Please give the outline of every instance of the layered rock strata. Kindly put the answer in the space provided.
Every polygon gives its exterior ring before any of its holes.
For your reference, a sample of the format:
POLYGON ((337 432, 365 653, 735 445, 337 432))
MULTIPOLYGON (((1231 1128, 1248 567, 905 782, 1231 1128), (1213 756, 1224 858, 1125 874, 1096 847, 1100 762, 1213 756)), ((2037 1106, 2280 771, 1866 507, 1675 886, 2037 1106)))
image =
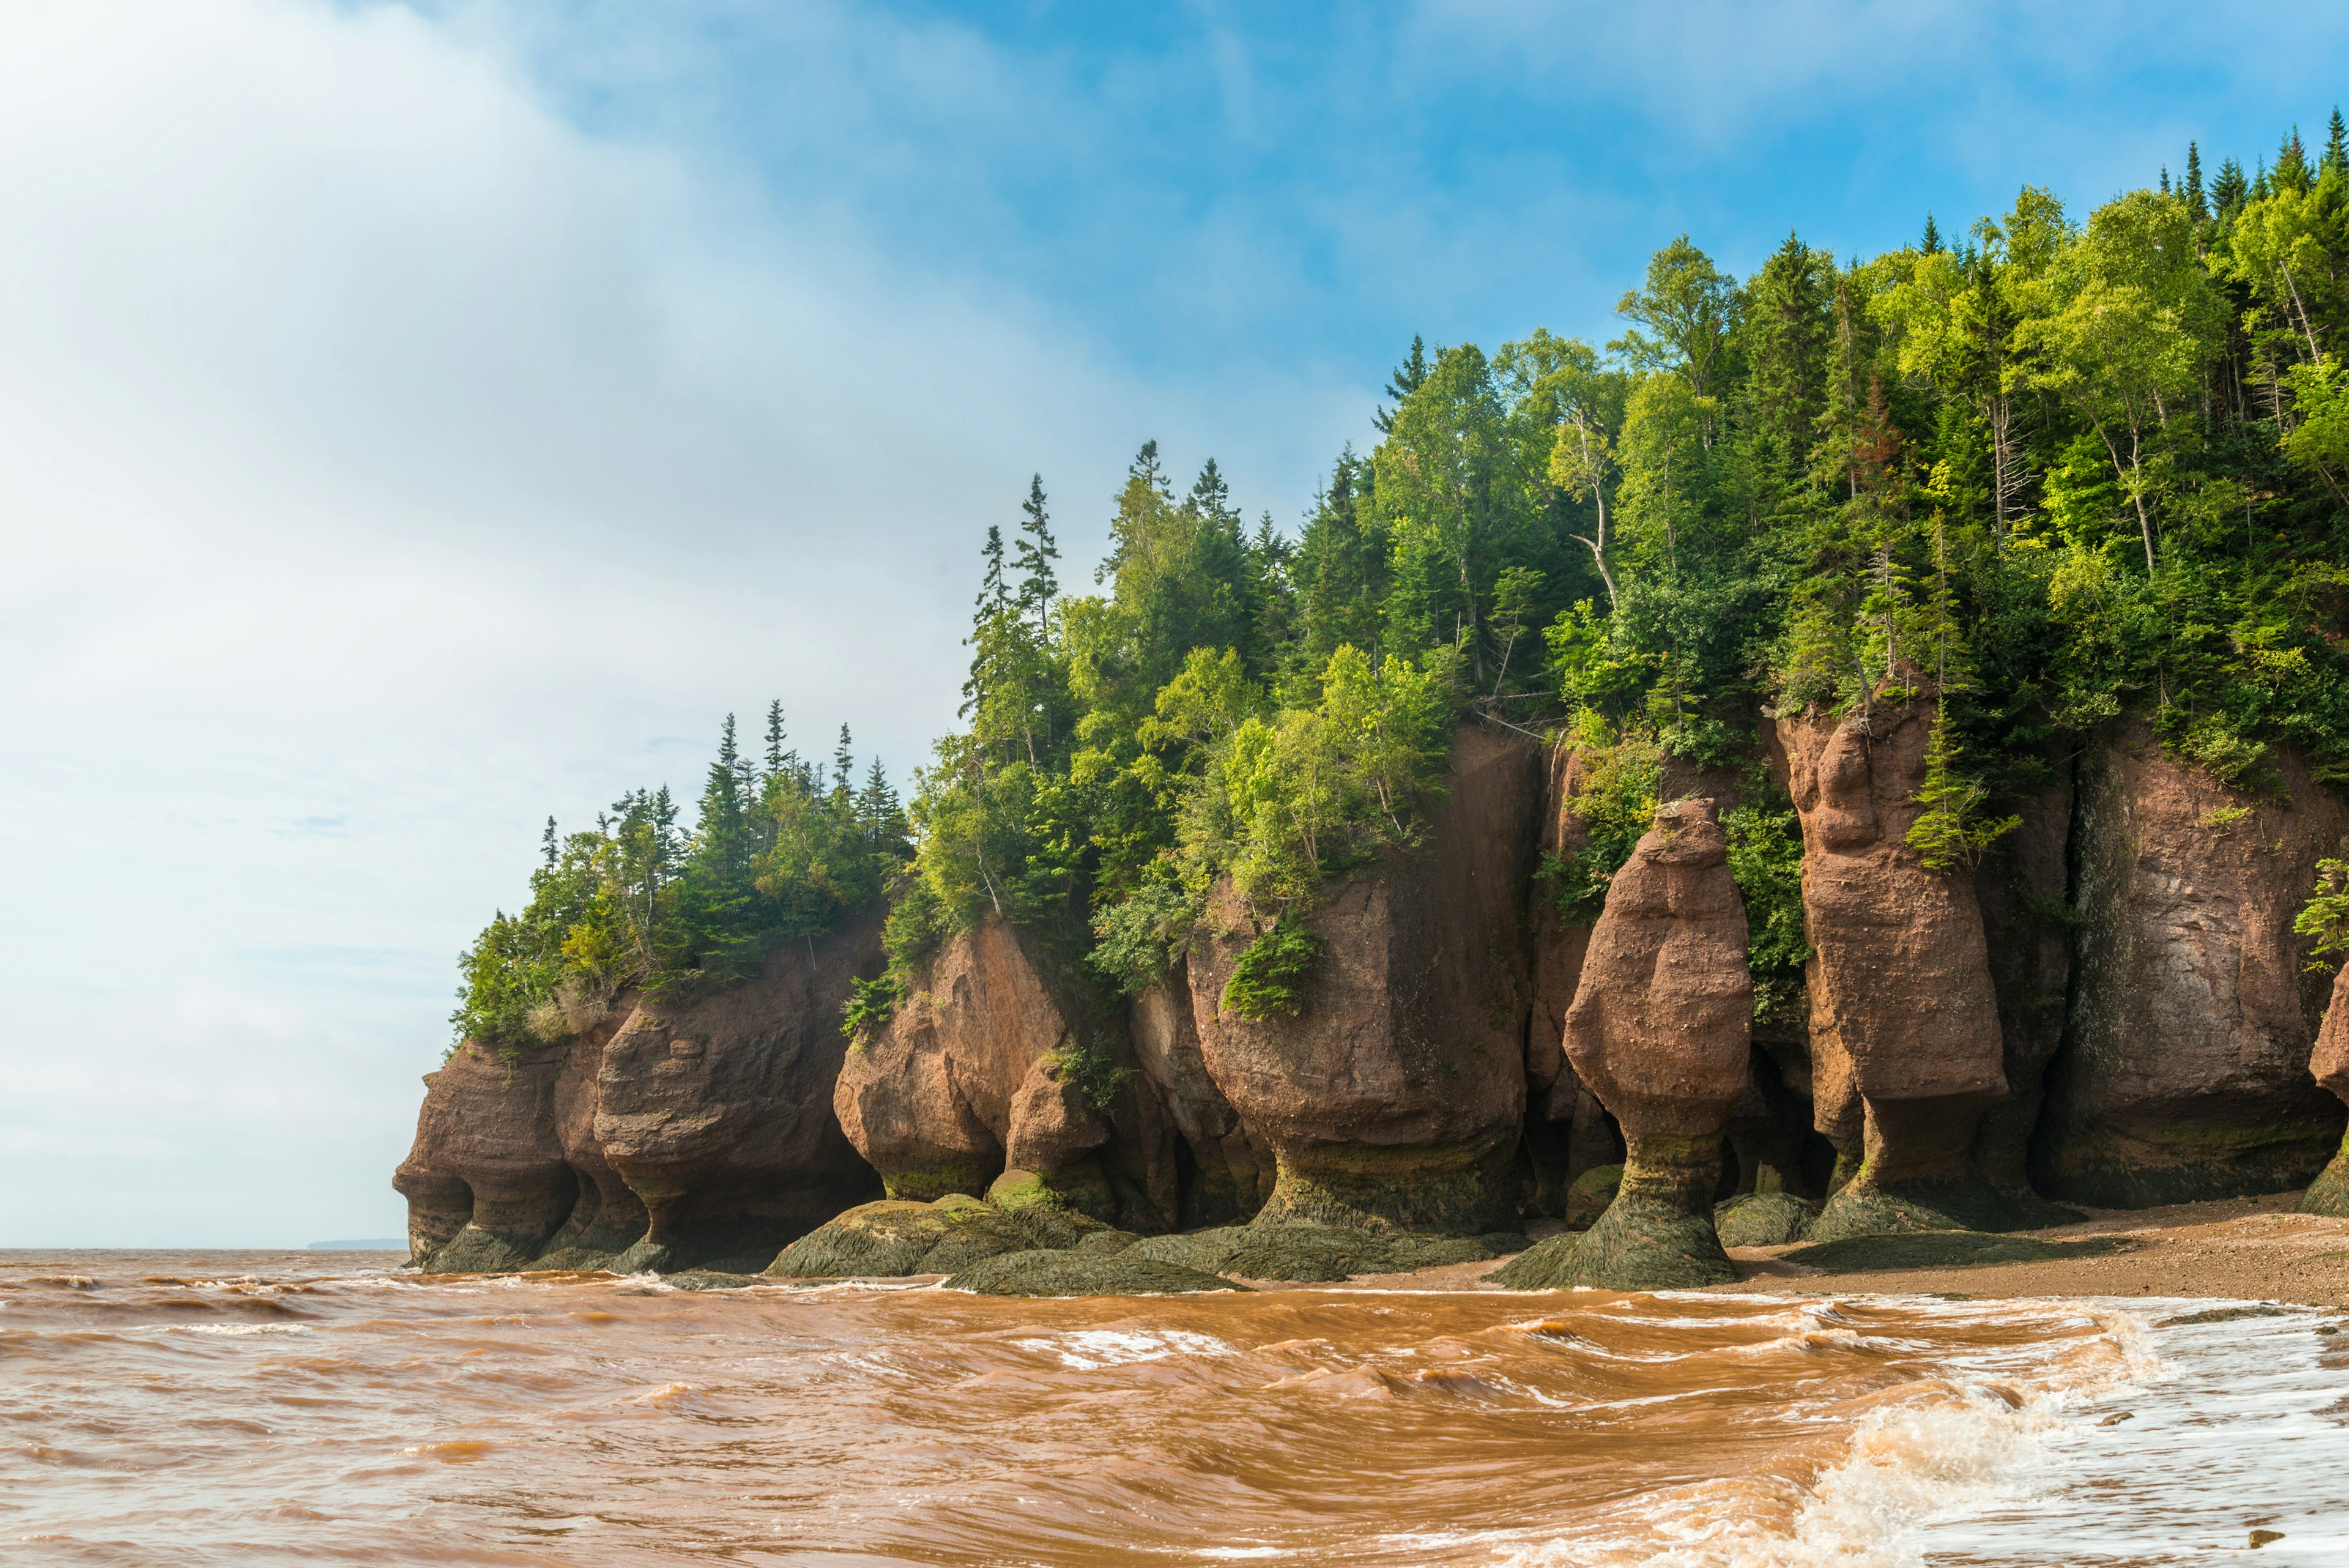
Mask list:
POLYGON ((847 1055, 831 1098, 840 1127, 897 1200, 930 1201, 951 1193, 1063 1208, 1141 1232, 1164 1231, 1179 1221, 1181 1205, 1174 1128, 1150 1079, 1142 1073, 1120 1014, 1056 972, 1030 934, 993 916, 947 940, 923 966, 914 992, 847 1055))
POLYGON ((2334 1151, 2342 1134, 2343 1106, 2312 1080, 2307 1067, 2324 998, 2321 980, 2305 970, 2310 940, 2291 930, 2322 857, 2339 855, 2349 839, 2349 810, 2288 754, 2275 757, 2276 789, 2257 796, 2234 790, 2164 752, 2142 726, 2132 724, 2081 758, 2075 847, 2078 970, 2072 989, 2066 1042, 2048 1077, 2049 1101, 2033 1149, 2033 1173, 2043 1192, 2099 1206, 2131 1207, 2290 1189, 2311 1180, 2334 1151))
POLYGON ((1980 1113, 2008 1096, 1997 1001, 1980 909, 1966 875, 1929 869, 1906 837, 1918 817, 1933 708, 1929 691, 1889 703, 1878 697, 1840 722, 1819 711, 1781 716, 1777 724, 1804 837, 1803 895, 1813 958, 1808 979, 1814 1127, 1838 1147, 1838 1186, 1811 1233, 1820 1239, 1904 1229, 1995 1228, 2007 1222, 2007 1208, 1969 1162, 1980 1113))
POLYGON ((1539 809, 1539 765, 1532 750, 1496 732, 1470 726, 1457 735, 1443 801, 1433 807, 1423 846, 1346 879, 1307 920, 1325 944, 1304 981, 1298 1015, 1249 1020, 1224 1009, 1221 997, 1239 959, 1265 924, 1226 883, 1216 890, 1189 950, 1186 975, 1203 1062, 1225 1100, 1274 1154, 1275 1182, 1258 1219, 1268 1224, 1296 1220, 1472 1235, 1516 1226, 1514 1165, 1526 1110, 1525 1033, 1530 1001, 1524 925, 1539 809))
POLYGON ((1735 1278, 1713 1226, 1713 1198, 1722 1172, 1723 1133, 1748 1089, 1753 986, 1746 964, 1747 928, 1744 904, 1728 867, 1724 836, 1710 799, 1666 803, 1614 880, 1591 939, 1565 1033, 1565 1050, 1576 1072, 1620 1124, 1628 1150, 1616 1198, 1588 1233, 1527 1254, 1504 1282, 1637 1290, 1707 1284, 1735 1278))
POLYGON ((879 971, 879 910, 823 939, 780 948, 757 979, 695 1001, 621 997, 565 1043, 511 1053, 468 1042, 429 1077, 415 1144, 394 1180, 409 1203, 411 1258, 416 1267, 439 1272, 544 1268, 760 1269, 793 1236, 878 1193, 879 1181, 843 1135, 829 1103, 846 1048, 837 1023, 853 976, 879 971))

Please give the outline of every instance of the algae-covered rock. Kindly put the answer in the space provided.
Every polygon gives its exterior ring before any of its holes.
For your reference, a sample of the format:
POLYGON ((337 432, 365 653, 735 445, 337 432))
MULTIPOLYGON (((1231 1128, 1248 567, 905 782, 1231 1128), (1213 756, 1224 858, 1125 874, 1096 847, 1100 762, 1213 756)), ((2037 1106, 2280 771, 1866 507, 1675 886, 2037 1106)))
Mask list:
POLYGON ((1820 1206, 1785 1192, 1740 1195, 1715 1207, 1715 1231, 1723 1247, 1767 1247, 1801 1241, 1820 1212, 1820 1206))
POLYGON ((1515 1290, 1539 1290, 1570 1288, 1579 1283, 1578 1260, 1584 1236, 1569 1232, 1550 1237, 1518 1254, 1502 1268, 1485 1277, 1486 1282, 1515 1290))
POLYGON ((1478 1237, 1447 1237, 1400 1234, 1310 1223, 1268 1223, 1145 1239, 1133 1248, 1134 1258, 1173 1263, 1206 1272, 1255 1279, 1332 1283, 1361 1274, 1392 1273, 1489 1259, 1527 1245, 1525 1237, 1498 1232, 1478 1237))
POLYGON ((954 1272, 992 1257, 1018 1251, 1082 1249, 1089 1255, 1114 1254, 1136 1239, 1086 1217, 1041 1206, 1008 1210, 956 1193, 931 1203, 885 1199, 853 1209, 781 1250, 766 1272, 771 1276, 802 1278, 884 1277, 954 1272))
POLYGON ((2136 1244, 2132 1238, 2106 1236, 2054 1241, 1961 1230, 1945 1230, 1901 1234, 1878 1234, 1848 1238, 1799 1248, 1781 1255, 1785 1262, 1841 1272, 1854 1272, 1988 1262, 2025 1262, 2097 1255, 2128 1250, 2136 1244))
POLYGON ((1593 1167, 1576 1179, 1568 1191, 1566 1221, 1571 1230, 1587 1230, 1599 1220, 1614 1200, 1622 1180, 1623 1167, 1619 1163, 1593 1167))
POLYGON ((1133 1256, 1131 1251, 1106 1256, 1090 1251, 1045 1250, 1013 1252, 993 1257, 952 1275, 943 1282, 943 1288, 988 1295, 1014 1297, 1058 1297, 1163 1294, 1245 1291, 1249 1288, 1210 1273, 1172 1263, 1133 1256))

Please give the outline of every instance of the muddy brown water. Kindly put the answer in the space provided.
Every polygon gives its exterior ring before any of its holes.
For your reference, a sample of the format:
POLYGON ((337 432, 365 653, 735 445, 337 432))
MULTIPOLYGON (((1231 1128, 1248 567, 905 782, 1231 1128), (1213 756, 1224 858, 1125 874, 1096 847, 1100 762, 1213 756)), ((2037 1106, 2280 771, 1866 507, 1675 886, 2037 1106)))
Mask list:
MULTIPOLYGON (((2155 1305, 1877 1298, 1300 1291, 1165 1298, 1003 1301, 922 1287, 681 1291, 652 1280, 568 1275, 425 1280, 396 1272, 388 1254, 0 1252, 0 1562, 47 1563, 1741 1563, 2071 1561, 2064 1476, 2093 1488, 2097 1463, 2138 1464, 2159 1423, 2105 1424, 2120 1408, 2150 1415, 2167 1368, 2155 1305)), ((2329 1346, 2304 1321, 2258 1319, 2194 1333, 2293 1332, 2314 1369, 2329 1346)), ((2119 1545, 2096 1562, 2168 1561, 2119 1545)))

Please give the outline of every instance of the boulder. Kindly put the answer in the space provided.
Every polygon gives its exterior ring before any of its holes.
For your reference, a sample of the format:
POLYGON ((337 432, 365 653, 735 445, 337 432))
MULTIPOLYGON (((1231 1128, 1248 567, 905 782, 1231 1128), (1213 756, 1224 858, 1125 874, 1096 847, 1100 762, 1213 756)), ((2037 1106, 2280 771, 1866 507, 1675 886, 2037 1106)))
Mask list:
POLYGON ((1722 1139, 1730 1116, 1748 1093, 1753 984, 1746 965, 1747 929, 1743 901, 1728 867, 1725 838, 1711 799, 1666 803, 1615 877, 1593 933, 1566 1031, 1565 1049, 1576 1073, 1618 1119, 1628 1152, 1616 1198, 1575 1251, 1575 1282, 1612 1289, 1635 1290, 1735 1278, 1713 1228, 1712 1208, 1722 1168, 1722 1139))
POLYGON ((1769 1247, 1801 1241, 1819 1212, 1819 1206, 1784 1191, 1739 1195, 1716 1205, 1714 1214, 1715 1231, 1723 1248, 1769 1247))
POLYGON ((1076 1213, 1041 1206, 1009 1210, 960 1194, 950 1194, 931 1203, 887 1199, 853 1208, 784 1247, 764 1271, 771 1276, 796 1278, 886 1277, 952 1273, 995 1256, 1046 1250, 1081 1250, 1092 1252, 1118 1252, 1133 1244, 1137 1238, 1076 1213))
POLYGON ((1525 926, 1539 810, 1539 770, 1535 752, 1499 732, 1470 725, 1457 734, 1444 798, 1433 805, 1423 843, 1340 881, 1306 921, 1325 945, 1302 983, 1299 1013, 1252 1021, 1223 1009, 1221 996, 1239 958, 1268 924, 1226 881, 1215 889, 1185 968, 1204 1064, 1226 1102, 1274 1153, 1277 1179, 1259 1219, 1475 1234, 1516 1225, 1514 1163, 1526 1108, 1526 1032, 1530 1002, 1525 926))
MULTIPOLYGON (((2310 1071, 2319 1085, 2345 1102, 2349 1102, 2349 961, 2344 961, 2332 987, 2331 999, 2310 1062, 2310 1071)), ((2300 1206, 2302 1211, 2349 1219, 2349 1136, 2345 1134, 2338 1153, 2310 1185, 2300 1206)))
POLYGON ((1979 1114, 2008 1095, 1997 1004, 1982 916, 1968 876, 1929 869, 1905 838, 1918 816, 1934 704, 1915 677, 1901 691, 1884 689, 1842 722, 1818 711, 1780 715, 1777 725, 1804 838, 1803 894, 1811 947, 1809 1057, 1815 1128, 1837 1147, 1837 1186, 1811 1234, 1823 1238, 1902 1229, 1996 1228, 2008 1222, 2008 1207, 1970 1165, 1979 1114))
POLYGON ((1180 1205, 1174 1128, 1126 1034, 1123 1011, 1084 977, 1049 957, 1042 937, 991 915, 975 928, 949 938, 921 967, 914 992, 848 1053, 831 1099, 840 1127, 895 1199, 922 1202, 954 1193, 980 1197, 1013 1172, 999 1196, 1014 1205, 1040 1201, 1141 1231, 1164 1231, 1177 1221, 1180 1205))
POLYGON ((1250 1219, 1271 1195, 1276 1166, 1269 1147, 1243 1122, 1208 1073, 1201 1048, 1186 976, 1180 964, 1167 983, 1148 990, 1132 1002, 1130 1036, 1142 1071, 1154 1087, 1181 1139, 1176 1154, 1180 1168, 1179 1224, 1185 1228, 1222 1225, 1250 1219))
POLYGON ((2322 979, 2305 971, 2312 940, 2291 929, 2323 857, 2340 855, 2349 838, 2349 810, 2287 753, 2275 755, 2273 788, 2257 795, 2234 789, 2166 753, 2140 722, 2091 747, 2080 761, 2075 832, 2077 947, 2065 1040, 2048 1075, 2048 1105, 2033 1147, 2033 1172, 2041 1189, 2057 1198, 2121 1208, 2289 1190, 2305 1185, 2333 1154, 2342 1136, 2343 1108, 2307 1072, 2324 999, 2322 979))

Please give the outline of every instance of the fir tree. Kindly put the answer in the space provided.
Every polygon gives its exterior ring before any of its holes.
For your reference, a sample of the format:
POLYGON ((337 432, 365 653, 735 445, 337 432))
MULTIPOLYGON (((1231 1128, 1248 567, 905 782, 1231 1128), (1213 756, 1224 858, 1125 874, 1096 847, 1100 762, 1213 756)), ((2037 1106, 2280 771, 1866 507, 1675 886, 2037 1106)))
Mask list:
POLYGON ((833 761, 833 789, 835 795, 846 796, 853 787, 854 773, 852 743, 850 727, 845 722, 841 726, 833 761))
POLYGON ((557 827, 555 819, 551 814, 546 820, 542 838, 542 849, 544 864, 552 869, 558 862, 557 827))
POLYGON ((2190 215, 2198 221, 2205 219, 2208 215, 2199 148, 2195 142, 2189 141, 2185 168, 2182 194, 2190 215))
POLYGON ((982 549, 983 567, 981 588, 975 602, 974 625, 978 626, 1000 613, 1013 602, 1006 576, 1005 547, 999 526, 989 524, 982 549))
POLYGON ((766 777, 771 780, 783 773, 787 756, 784 747, 786 736, 784 710, 778 698, 771 701, 767 716, 765 738, 765 752, 766 777))
POLYGON ((2272 176, 2274 188, 2298 194, 2306 192, 2313 180, 2296 126, 2282 144, 2272 176))
POLYGON ((1034 615, 1040 633, 1048 628, 1050 604, 1058 592, 1058 580, 1052 563, 1061 558, 1051 530, 1040 473, 1031 477, 1030 493, 1022 505, 1023 519, 1019 525, 1021 536, 1015 545, 1014 565, 1021 576, 1017 598, 1022 612, 1034 615))
POLYGON ((2342 113, 2337 106, 2332 111, 2329 123, 2327 141, 2321 166, 2324 170, 2331 170, 2349 178, 2349 126, 2345 126, 2342 113))
MULTIPOLYGON (((1940 254, 1943 247, 1942 241, 1933 216, 1930 212, 1925 221, 1920 249, 1922 254, 1929 255, 1940 254)), ((2167 176, 2165 171, 2165 189, 2167 176)))
POLYGON ((2250 193, 2250 184, 2238 160, 2230 157, 2223 161, 2210 188, 2212 216, 2223 223, 2232 218, 2247 202, 2250 193))
POLYGON ((1381 404, 1373 412, 1373 423, 1382 434, 1391 432, 1397 410, 1425 381, 1432 369, 1423 337, 1415 333, 1406 359, 1392 374, 1384 394, 1394 402, 1392 409, 1381 404))

